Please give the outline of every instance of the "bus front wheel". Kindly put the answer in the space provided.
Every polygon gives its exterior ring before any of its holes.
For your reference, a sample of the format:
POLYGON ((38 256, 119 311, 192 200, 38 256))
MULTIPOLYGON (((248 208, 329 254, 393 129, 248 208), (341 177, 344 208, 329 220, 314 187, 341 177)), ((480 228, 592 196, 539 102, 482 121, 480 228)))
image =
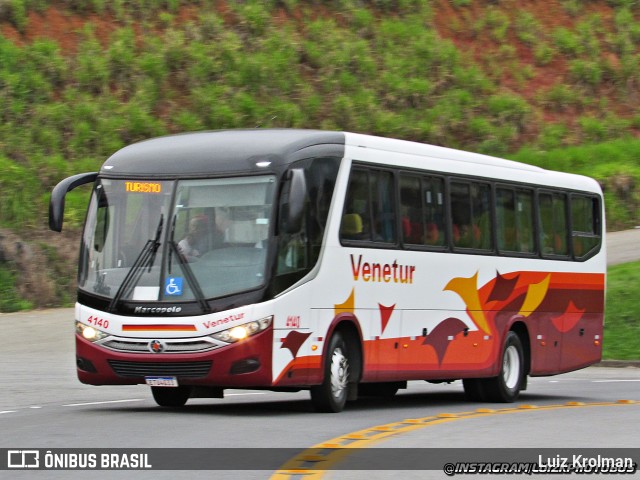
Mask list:
POLYGON ((324 379, 322 384, 311 387, 310 392, 312 403, 317 411, 322 412, 336 413, 344 410, 348 395, 348 388, 351 372, 349 360, 347 343, 338 331, 331 338, 324 363, 324 379))
POLYGON ((189 398, 191 390, 191 388, 187 386, 180 386, 178 387, 151 387, 152 394, 155 401, 159 406, 166 407, 171 407, 175 408, 184 406, 189 398))

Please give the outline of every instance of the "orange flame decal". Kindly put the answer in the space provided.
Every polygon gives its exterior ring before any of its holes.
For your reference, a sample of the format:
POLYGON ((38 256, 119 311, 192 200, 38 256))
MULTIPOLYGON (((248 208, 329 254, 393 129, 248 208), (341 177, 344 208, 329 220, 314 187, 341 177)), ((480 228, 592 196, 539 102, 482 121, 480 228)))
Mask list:
POLYGON ((540 305, 544 299, 548 290, 551 277, 550 273, 539 283, 529 285, 525 299, 519 313, 519 315, 526 317, 530 316, 540 305))
POLYGON ((444 289, 452 291, 458 294, 466 304, 468 314, 477 327, 487 334, 492 334, 491 329, 485 316, 478 292, 477 285, 478 271, 476 274, 468 278, 461 277, 455 278, 448 282, 444 289))

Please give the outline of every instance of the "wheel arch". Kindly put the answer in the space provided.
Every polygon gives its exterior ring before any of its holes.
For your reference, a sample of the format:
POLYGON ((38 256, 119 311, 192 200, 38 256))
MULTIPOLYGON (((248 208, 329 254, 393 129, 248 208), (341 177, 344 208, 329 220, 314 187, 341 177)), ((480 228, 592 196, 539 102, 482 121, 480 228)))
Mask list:
POLYGON ((531 365, 531 343, 528 328, 524 321, 520 320, 516 320, 511 326, 509 330, 514 332, 519 338, 523 349, 524 359, 524 375, 526 376, 530 373, 531 365))
MULTIPOLYGON (((364 362, 362 334, 358 320, 353 314, 339 314, 333 320, 326 335, 322 354, 323 362, 326 357, 329 344, 329 340, 335 333, 339 332, 350 347, 348 350, 348 359, 354 374, 352 378, 352 383, 358 383, 362 377, 364 362)), ((324 371, 323 373, 323 381, 324 379, 324 371)))

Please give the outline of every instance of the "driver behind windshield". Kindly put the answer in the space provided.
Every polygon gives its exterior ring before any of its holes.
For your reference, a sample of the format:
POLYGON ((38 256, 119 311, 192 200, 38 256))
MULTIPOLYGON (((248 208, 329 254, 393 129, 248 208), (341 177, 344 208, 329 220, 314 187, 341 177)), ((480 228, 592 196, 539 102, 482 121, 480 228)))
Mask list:
POLYGON ((189 223, 189 230, 187 234, 178 244, 178 250, 188 261, 192 261, 206 252, 207 248, 207 227, 206 218, 198 216, 191 219, 189 223))

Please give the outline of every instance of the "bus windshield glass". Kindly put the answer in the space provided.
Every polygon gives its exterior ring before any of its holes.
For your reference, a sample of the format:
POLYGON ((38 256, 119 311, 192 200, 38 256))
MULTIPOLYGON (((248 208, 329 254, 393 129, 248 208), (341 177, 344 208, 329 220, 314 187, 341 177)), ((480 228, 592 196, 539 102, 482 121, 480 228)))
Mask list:
POLYGON ((275 177, 271 176, 245 177, 168 181, 153 181, 102 179, 98 182, 91 198, 82 244, 79 275, 79 287, 86 292, 109 298, 115 303, 121 300, 146 301, 189 301, 215 298, 257 288, 264 284, 267 242, 275 188, 275 177))

